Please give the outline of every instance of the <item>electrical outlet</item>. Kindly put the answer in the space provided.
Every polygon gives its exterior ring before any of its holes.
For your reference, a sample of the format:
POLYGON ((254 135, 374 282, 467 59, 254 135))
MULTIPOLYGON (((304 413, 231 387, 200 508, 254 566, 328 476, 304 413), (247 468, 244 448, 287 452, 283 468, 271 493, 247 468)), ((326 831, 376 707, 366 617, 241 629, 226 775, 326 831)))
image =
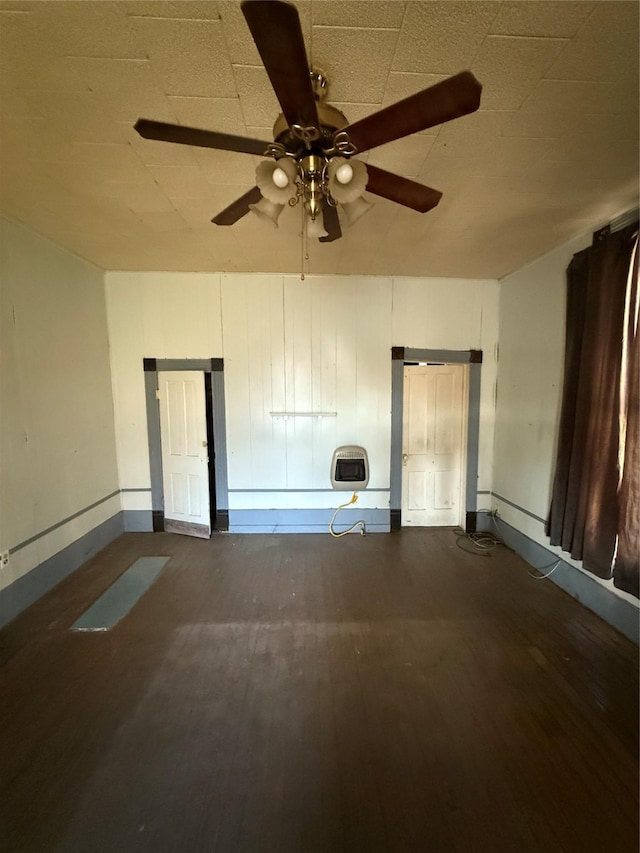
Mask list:
POLYGON ((0 568, 2 568, 6 567, 9 563, 9 552, 7 549, 6 551, 2 551, 0 554, 0 568))

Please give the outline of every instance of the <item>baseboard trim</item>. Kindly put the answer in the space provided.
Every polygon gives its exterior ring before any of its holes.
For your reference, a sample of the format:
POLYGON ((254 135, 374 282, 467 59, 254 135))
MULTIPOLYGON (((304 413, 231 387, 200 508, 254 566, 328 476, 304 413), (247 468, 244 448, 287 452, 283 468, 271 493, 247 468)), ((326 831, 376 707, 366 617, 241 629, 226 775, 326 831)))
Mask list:
MULTIPOLYGON (((329 527, 334 510, 330 509, 307 509, 290 510, 279 509, 257 510, 229 510, 229 533, 328 533, 329 527)), ((334 531, 340 533, 358 521, 364 521, 367 533, 386 533, 390 531, 390 509, 355 509, 344 509, 339 512, 334 522, 334 531)))
MULTIPOLYGON (((152 532, 157 529, 154 524, 155 516, 155 512, 151 510, 123 510, 124 526, 124 532, 152 532)), ((160 530, 165 529, 161 526, 160 530)))
POLYGON ((123 511, 119 512, 22 576, 0 592, 0 629, 6 625, 56 586, 73 572, 124 532, 124 524, 123 511))
MULTIPOLYGON (((553 582, 636 644, 640 646, 640 624, 638 607, 609 590, 594 578, 573 566, 545 547, 498 517, 496 521, 498 533, 501 539, 533 567, 548 566, 559 560, 557 567, 547 579, 553 582)), ((479 514, 478 521, 483 530, 495 530, 492 518, 479 514)))

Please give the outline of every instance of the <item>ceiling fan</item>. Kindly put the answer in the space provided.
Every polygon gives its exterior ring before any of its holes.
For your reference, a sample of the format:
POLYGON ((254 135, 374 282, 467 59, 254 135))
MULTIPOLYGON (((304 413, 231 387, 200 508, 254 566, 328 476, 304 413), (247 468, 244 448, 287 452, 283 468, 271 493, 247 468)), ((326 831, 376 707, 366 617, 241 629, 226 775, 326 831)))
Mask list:
POLYGON ((422 213, 436 207, 442 195, 439 191, 352 158, 376 147, 473 112, 479 108, 482 87, 470 71, 464 71, 351 124, 341 112, 324 101, 327 83, 323 73, 309 69, 299 17, 294 5, 284 0, 242 0, 241 8, 282 110, 274 126, 272 142, 139 118, 134 129, 144 138, 202 147, 246 153, 265 157, 256 170, 256 185, 213 218, 212 223, 231 226, 251 210, 275 225, 284 206, 303 202, 309 236, 317 236, 322 243, 340 238, 342 233, 337 210, 337 203, 350 223, 370 206, 361 195, 365 190, 422 213))

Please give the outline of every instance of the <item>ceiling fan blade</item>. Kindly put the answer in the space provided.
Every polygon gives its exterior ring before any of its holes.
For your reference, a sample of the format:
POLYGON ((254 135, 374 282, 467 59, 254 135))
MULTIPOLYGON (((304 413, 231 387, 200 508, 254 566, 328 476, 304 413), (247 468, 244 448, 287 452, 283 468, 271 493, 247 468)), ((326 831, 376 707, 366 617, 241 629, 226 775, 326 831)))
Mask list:
POLYGON ((442 196, 442 192, 378 168, 372 165, 367 165, 368 181, 366 191, 375 194, 422 213, 434 208, 439 202, 442 196))
POLYGON ((336 207, 330 205, 325 201, 323 208, 323 223, 327 236, 319 238, 319 242, 328 243, 340 238, 342 235, 340 224, 336 207))
POLYGON ((262 197, 258 187, 253 187, 247 192, 218 214, 211 220, 214 224, 226 226, 232 225, 248 213, 250 204, 256 204, 262 197))
POLYGON ((464 71, 387 107, 344 128, 357 152, 362 152, 476 111, 480 105, 481 85, 470 71, 464 71))
POLYGON ((255 139, 216 132, 139 118, 133 127, 143 138, 194 146, 232 151, 263 156, 270 143, 255 139))
POLYGON ((319 123, 315 98, 311 82, 309 64, 306 54, 303 35, 297 10, 292 4, 281 0, 243 0, 241 7, 256 46, 289 126, 296 125, 319 128, 319 123))

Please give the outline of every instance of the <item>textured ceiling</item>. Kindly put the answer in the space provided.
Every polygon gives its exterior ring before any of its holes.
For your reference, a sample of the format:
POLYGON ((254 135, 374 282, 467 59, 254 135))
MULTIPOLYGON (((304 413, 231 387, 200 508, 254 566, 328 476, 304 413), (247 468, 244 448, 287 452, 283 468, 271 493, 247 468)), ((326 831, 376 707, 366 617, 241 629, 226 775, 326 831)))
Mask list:
MULTIPOLYGON (((593 228, 638 203, 638 2, 594 2, 393 2, 314 0, 298 3, 310 64, 328 74, 330 100, 353 121, 464 69, 470 69, 484 86, 479 112, 369 152, 370 162, 443 191, 442 202, 429 213, 419 214, 372 195, 375 207, 332 244, 309 243, 307 272, 432 276, 501 277, 577 234, 593 228)), ((139 116, 269 140, 279 108, 237 2, 137 2, 28 2, 0 1, 0 162, 2 169, 2 212, 105 269, 298 272, 302 261, 299 209, 284 209, 277 231, 250 214, 231 227, 213 226, 210 218, 254 185, 255 157, 142 140, 131 128, 139 116)))

